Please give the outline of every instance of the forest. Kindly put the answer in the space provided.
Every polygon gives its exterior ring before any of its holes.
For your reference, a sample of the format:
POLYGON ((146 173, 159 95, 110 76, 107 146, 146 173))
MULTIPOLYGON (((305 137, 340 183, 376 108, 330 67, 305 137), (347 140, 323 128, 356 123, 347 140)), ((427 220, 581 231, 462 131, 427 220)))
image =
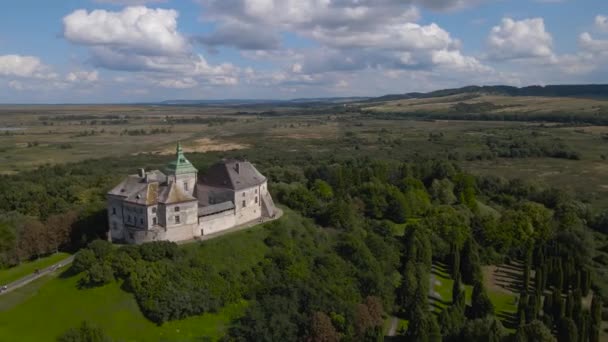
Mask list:
MULTIPOLYGON (((134 294, 143 314, 156 324, 213 311, 243 299, 250 303, 245 315, 232 324, 225 341, 307 340, 312 341, 374 341, 384 339, 384 318, 393 314, 409 323, 393 338, 411 341, 554 341, 599 341, 605 292, 603 278, 596 276, 591 250, 593 230, 607 232, 608 212, 595 209, 559 190, 517 180, 469 175, 453 162, 429 158, 410 162, 364 158, 336 158, 325 160, 294 160, 277 165, 273 156, 259 159, 261 171, 269 177, 274 199, 291 210, 287 218, 271 224, 270 233, 263 243, 270 249, 254 267, 236 272, 219 271, 193 253, 168 242, 114 248, 103 240, 105 232, 104 190, 116 180, 107 174, 110 168, 125 169, 138 163, 161 164, 162 158, 144 155, 124 163, 99 160, 50 167, 0 178, 2 205, 0 258, 4 267, 59 250, 79 250, 69 274, 81 274, 81 288, 101 286, 114 281, 124 282, 123 289, 134 294), (519 276, 517 313, 505 316, 495 309, 487 291, 482 267, 512 262, 522 263, 523 272, 519 276), (453 281, 452 298, 437 311, 429 302, 429 280, 436 264, 445 264, 453 281), (468 299, 464 292, 466 287, 473 289, 468 299)), ((207 166, 212 157, 194 153, 192 161, 207 166)), ((86 325, 65 333, 73 335, 98 331, 86 325)))

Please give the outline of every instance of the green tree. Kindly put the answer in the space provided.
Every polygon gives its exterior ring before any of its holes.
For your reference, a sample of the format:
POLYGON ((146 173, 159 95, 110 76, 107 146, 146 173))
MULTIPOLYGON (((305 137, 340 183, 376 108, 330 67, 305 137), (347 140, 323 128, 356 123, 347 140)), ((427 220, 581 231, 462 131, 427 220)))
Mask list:
POLYGON ((482 318, 494 314, 494 310, 493 305, 490 300, 488 296, 482 283, 477 281, 474 285, 471 303, 471 316, 473 319, 482 318))
POLYGON ((463 330, 462 337, 462 341, 473 342, 501 342, 506 337, 507 333, 500 321, 495 316, 485 316, 487 317, 468 321, 463 330))
POLYGON ((599 341, 599 336, 601 327, 602 317, 601 318, 602 302, 600 296, 596 293, 594 293, 591 304, 590 313, 590 323, 589 338, 590 342, 595 342, 599 341))
POLYGON ((578 342, 578 334, 576 325, 572 319, 565 317, 558 323, 558 342, 578 342))
POLYGON ((553 336, 550 329, 548 329, 541 321, 536 320, 528 324, 519 327, 516 332, 515 340, 519 342, 555 342, 556 340, 553 336))
POLYGON ((57 338, 57 342, 111 342, 112 340, 101 328, 97 327, 84 320, 78 328, 72 328, 65 332, 64 334, 57 338))
POLYGON ((315 195, 319 198, 324 201, 330 201, 334 196, 333 190, 331 186, 326 182, 320 179, 316 179, 314 182, 313 187, 313 191, 315 195))

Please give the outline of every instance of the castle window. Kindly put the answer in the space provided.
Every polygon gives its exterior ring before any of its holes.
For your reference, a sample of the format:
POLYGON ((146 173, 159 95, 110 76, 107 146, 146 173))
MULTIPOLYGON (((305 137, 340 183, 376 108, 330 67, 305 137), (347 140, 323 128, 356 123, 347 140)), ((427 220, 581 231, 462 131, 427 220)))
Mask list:
POLYGON ((142 224, 143 226, 144 222, 143 218, 142 217, 140 220, 140 224, 142 224))
POLYGON ((180 216, 175 216, 175 223, 178 224, 180 223, 180 216))
POLYGON ((130 221, 131 223, 131 217, 129 214, 127 219, 129 223, 130 221))
POLYGON ((258 202, 258 198, 256 195, 255 200, 256 205, 258 202))
POLYGON ((189 191, 188 184, 188 182, 184 182, 184 189, 185 191, 189 191))
POLYGON ((152 221, 153 219, 153 225, 157 225, 157 218, 155 217, 153 217, 152 221))
POLYGON ((244 199, 242 202, 242 207, 245 208, 246 206, 246 202, 244 199))
POLYGON ((116 215, 116 208, 113 207, 112 210, 112 214, 115 215, 116 215))
POLYGON ((152 208, 152 213, 156 213, 157 212, 157 208, 155 207, 152 208))
POLYGON ((177 205, 174 209, 175 212, 179 212, 180 211, 180 207, 178 206, 177 205))

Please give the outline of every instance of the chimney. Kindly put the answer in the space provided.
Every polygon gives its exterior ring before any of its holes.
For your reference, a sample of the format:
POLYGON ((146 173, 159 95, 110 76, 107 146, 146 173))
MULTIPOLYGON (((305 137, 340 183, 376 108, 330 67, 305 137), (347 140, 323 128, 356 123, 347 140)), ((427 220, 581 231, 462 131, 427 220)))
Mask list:
POLYGON ((145 171, 142 167, 140 170, 139 168, 139 176, 140 178, 144 178, 146 175, 145 171))
POLYGON ((235 167, 236 172, 239 173, 240 169, 240 165, 239 162, 236 162, 235 167))

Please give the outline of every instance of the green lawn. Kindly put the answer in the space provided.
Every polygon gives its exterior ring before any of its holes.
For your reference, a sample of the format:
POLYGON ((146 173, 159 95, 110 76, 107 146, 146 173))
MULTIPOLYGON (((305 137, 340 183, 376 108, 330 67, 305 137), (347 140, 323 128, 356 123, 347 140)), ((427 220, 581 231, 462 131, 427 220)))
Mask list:
POLYGON ((517 295, 511 294, 505 292, 488 290, 488 295, 494 306, 496 314, 503 313, 509 313, 509 314, 517 312, 517 295))
MULTIPOLYGON (((204 337, 216 340, 223 336, 230 323, 243 314, 247 306, 245 301, 226 306, 219 312, 167 323, 160 327, 146 319, 141 313, 133 295, 120 289, 119 283, 114 283, 101 287, 81 290, 77 288, 79 276, 64 278, 51 276, 42 278, 28 285, 3 296, 0 302, 0 341, 54 341, 56 337, 68 329, 77 326, 84 319, 101 327, 112 337, 121 341, 197 341, 204 337)), ((269 233, 264 224, 260 226, 226 235, 209 241, 187 244, 180 247, 190 253, 194 253, 205 262, 214 265, 216 273, 229 269, 237 272, 247 270, 262 260, 268 248, 263 241, 269 233)), ((289 219, 292 213, 287 209, 282 220, 289 219)))
MULTIPOLYGON (((440 295, 441 301, 431 299, 430 301, 434 307, 434 311, 438 312, 444 308, 451 303, 452 299, 452 290, 454 282, 450 277, 450 276, 447 272, 446 266, 438 263, 434 263, 433 268, 434 278, 436 283, 432 284, 433 290, 440 295)), ((468 285, 465 285, 465 291, 466 301, 469 305, 472 295, 472 286, 468 285)))
POLYGON ((117 282, 102 287, 82 290, 77 288, 78 276, 65 279, 57 277, 41 279, 33 284, 6 295, 1 299, 12 304, 0 306, 0 336, 7 341, 54 341, 56 337, 68 329, 78 325, 80 321, 87 320, 103 328, 111 337, 125 341, 192 341, 197 338, 208 337, 215 340, 223 335, 229 323, 243 313, 247 303, 243 302, 227 306, 220 312, 167 323, 160 327, 146 319, 141 313, 133 296, 121 289, 117 282))
POLYGON ((8 269, 4 269, 0 270, 0 285, 7 284, 23 277, 33 273, 37 269, 42 269, 52 265, 70 256, 68 253, 57 253, 52 255, 28 262, 25 262, 17 266, 8 269))

